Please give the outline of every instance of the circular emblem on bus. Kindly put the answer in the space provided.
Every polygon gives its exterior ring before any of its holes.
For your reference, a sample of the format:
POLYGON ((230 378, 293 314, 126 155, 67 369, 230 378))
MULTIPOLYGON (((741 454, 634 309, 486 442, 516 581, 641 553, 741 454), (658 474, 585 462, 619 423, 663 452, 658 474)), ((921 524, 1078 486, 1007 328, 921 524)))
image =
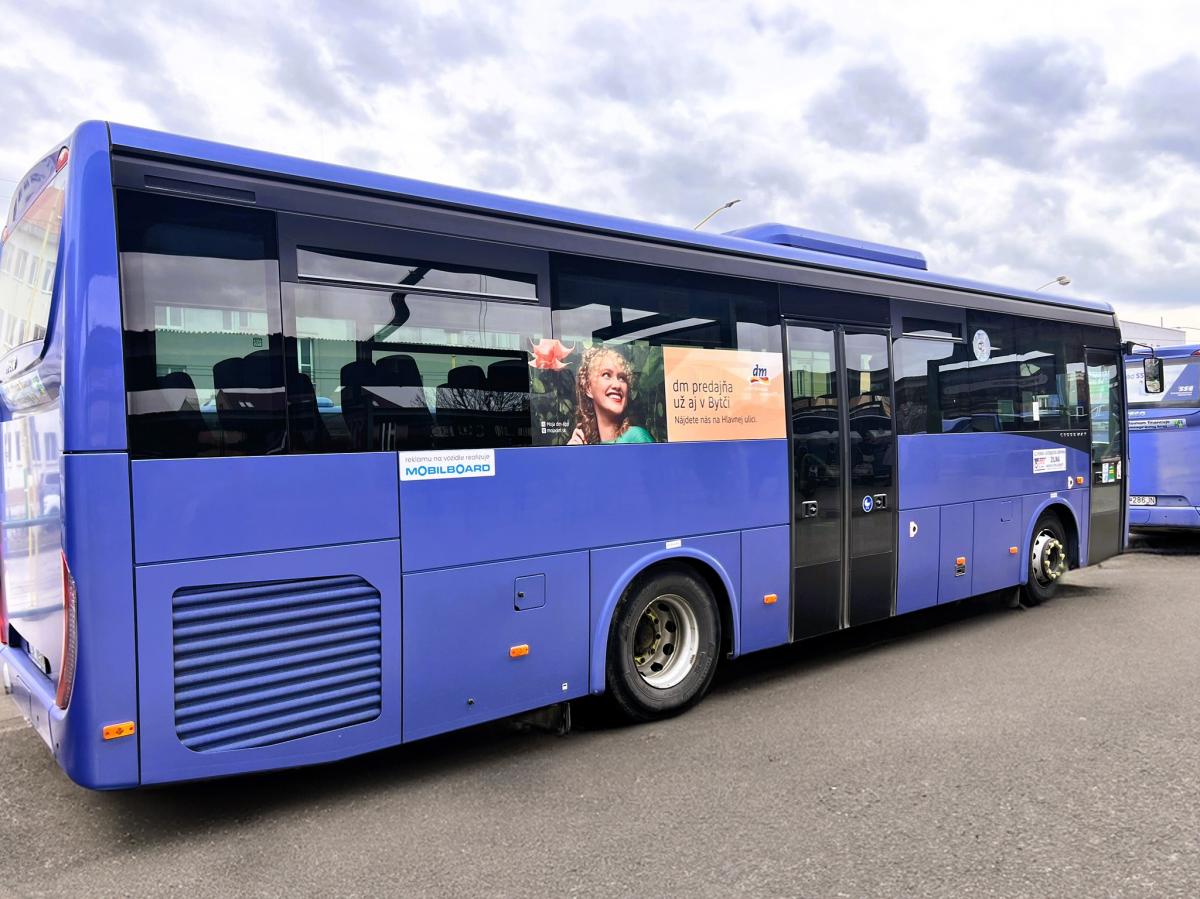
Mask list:
POLYGON ((990 339, 986 331, 980 329, 973 334, 972 345, 975 357, 979 361, 987 361, 990 357, 992 350, 990 339))
POLYGON ((865 495, 862 500, 862 508, 865 513, 869 513, 873 510, 874 502, 872 495, 865 495))

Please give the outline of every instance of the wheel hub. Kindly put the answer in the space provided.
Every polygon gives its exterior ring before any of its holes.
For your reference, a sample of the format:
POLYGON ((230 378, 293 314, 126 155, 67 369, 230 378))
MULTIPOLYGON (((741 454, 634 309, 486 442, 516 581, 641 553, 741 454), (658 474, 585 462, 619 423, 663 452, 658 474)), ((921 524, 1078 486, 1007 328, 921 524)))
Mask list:
POLYGON ((653 599, 642 612, 635 629, 632 649, 635 668, 644 682, 650 686, 662 689, 670 688, 683 680, 694 666, 699 645, 699 628, 696 616, 690 605, 681 597, 673 594, 664 594, 653 599))
POLYGON ((1054 583, 1067 571, 1067 555, 1062 543, 1050 530, 1042 530, 1034 541, 1031 560, 1033 576, 1044 586, 1054 583))

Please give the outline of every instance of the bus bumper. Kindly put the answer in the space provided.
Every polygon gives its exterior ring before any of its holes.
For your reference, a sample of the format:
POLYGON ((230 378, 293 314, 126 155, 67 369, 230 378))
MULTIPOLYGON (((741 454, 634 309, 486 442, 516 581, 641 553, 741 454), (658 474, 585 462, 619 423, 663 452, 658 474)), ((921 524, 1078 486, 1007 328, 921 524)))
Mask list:
POLYGON ((103 711, 77 670, 75 687, 69 708, 64 710, 57 707, 55 686, 21 649, 0 645, 0 666, 11 689, 11 696, 22 714, 47 745, 58 764, 75 783, 89 789, 104 790, 132 788, 139 785, 139 753, 137 736, 132 735, 119 739, 106 739, 102 732, 103 725, 120 723, 124 718, 105 718, 103 711))
POLYGON ((1163 528, 1200 529, 1200 509, 1188 506, 1168 506, 1164 507, 1130 507, 1128 519, 1130 528, 1163 528))
POLYGON ((6 686, 11 692, 11 698, 25 719, 41 737, 49 749, 54 752, 53 730, 55 719, 61 727, 62 715, 56 704, 54 687, 46 676, 36 668, 27 655, 8 646, 0 646, 0 663, 3 667, 6 686))

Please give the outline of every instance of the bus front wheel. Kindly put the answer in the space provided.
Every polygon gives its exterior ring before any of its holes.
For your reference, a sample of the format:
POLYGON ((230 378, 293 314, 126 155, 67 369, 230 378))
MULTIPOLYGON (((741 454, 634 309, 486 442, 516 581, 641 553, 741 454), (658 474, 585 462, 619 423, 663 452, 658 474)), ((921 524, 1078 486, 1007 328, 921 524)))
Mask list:
POLYGON ((1036 605, 1051 599, 1057 591, 1060 580, 1069 568, 1065 533, 1058 517, 1052 514, 1042 515, 1035 526, 1029 552, 1027 578, 1023 590, 1026 605, 1036 605))
POLYGON ((650 721, 678 714, 694 705, 704 696, 715 674, 721 638, 721 617, 712 591, 700 577, 685 568, 669 568, 658 571, 626 592, 617 606, 608 643, 606 689, 611 700, 625 717, 635 721, 650 721))

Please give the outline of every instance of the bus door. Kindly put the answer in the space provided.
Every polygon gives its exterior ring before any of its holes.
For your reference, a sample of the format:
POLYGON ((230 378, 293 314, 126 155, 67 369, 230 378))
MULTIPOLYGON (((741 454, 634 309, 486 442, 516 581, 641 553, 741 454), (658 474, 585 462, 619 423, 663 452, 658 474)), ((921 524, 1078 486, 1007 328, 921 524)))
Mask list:
POLYGON ((1091 482, 1088 547, 1088 564, 1095 564, 1120 552, 1124 546, 1125 523, 1125 426, 1126 416, 1121 359, 1115 351, 1087 348, 1086 357, 1090 426, 1091 482))
POLYGON ((890 616, 894 605, 895 486, 895 447, 889 338, 886 331, 833 325, 787 323, 787 352, 789 369, 792 478, 793 639, 799 639, 890 616))

